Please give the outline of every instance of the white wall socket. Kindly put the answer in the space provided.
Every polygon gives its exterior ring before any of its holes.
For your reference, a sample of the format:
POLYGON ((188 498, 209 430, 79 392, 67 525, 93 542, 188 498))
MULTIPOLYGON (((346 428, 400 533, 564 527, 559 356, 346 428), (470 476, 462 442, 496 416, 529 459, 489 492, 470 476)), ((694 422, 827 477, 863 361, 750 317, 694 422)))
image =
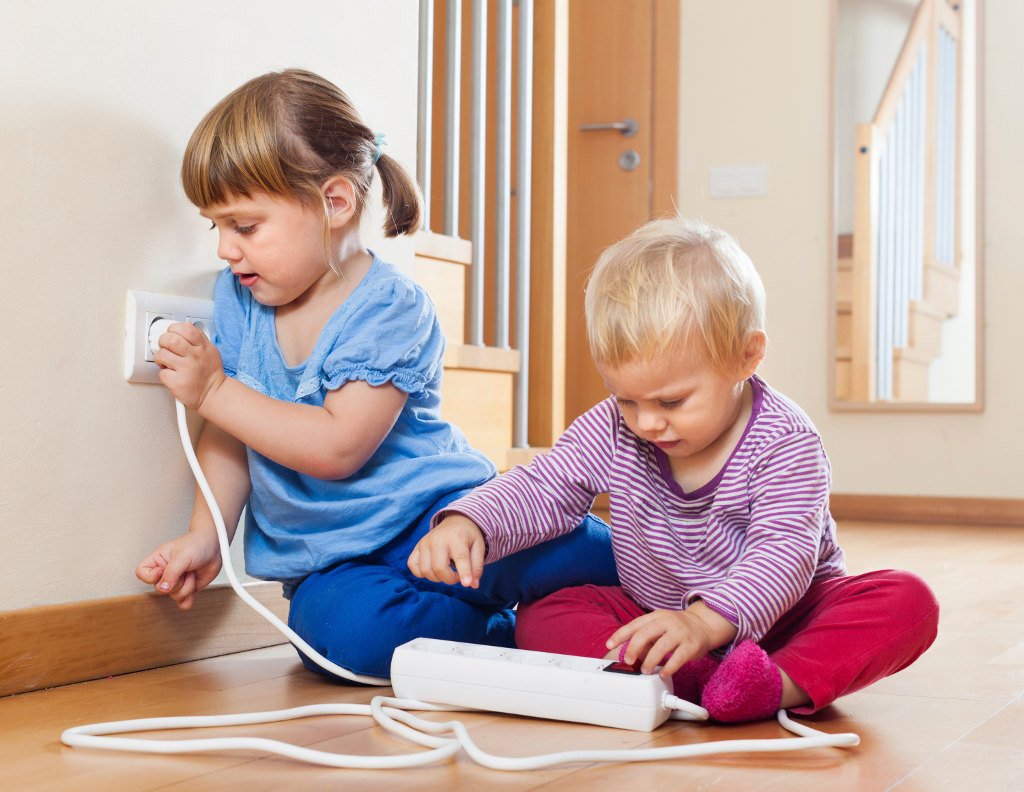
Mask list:
POLYGON ((159 318, 195 324, 209 336, 213 333, 213 300, 158 294, 131 290, 127 294, 124 375, 129 382, 144 383, 159 383, 159 367, 155 362, 148 344, 148 333, 150 325, 159 318))

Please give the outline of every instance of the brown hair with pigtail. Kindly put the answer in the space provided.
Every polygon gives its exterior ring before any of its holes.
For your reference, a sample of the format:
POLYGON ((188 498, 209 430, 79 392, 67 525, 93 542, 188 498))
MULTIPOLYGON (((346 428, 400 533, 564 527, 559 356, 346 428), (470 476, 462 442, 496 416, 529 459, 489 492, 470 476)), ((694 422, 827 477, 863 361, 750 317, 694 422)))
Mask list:
POLYGON ((181 171, 182 185, 189 200, 201 209, 227 201, 233 194, 249 197, 258 192, 297 199, 308 206, 322 206, 327 241, 330 210, 320 189, 328 180, 339 175, 351 181, 361 215, 376 170, 380 176, 385 213, 384 232, 389 237, 412 233, 420 227, 422 199, 416 183, 398 161, 380 151, 380 140, 364 122, 347 95, 334 84, 310 71, 292 69, 260 75, 239 87, 214 106, 200 122, 187 145, 181 171))

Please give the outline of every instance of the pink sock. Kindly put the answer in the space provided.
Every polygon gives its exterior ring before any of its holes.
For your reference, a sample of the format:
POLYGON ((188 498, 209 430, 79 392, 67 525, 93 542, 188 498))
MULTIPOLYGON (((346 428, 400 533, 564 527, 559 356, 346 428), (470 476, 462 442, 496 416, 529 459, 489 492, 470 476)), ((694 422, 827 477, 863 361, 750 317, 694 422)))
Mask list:
POLYGON ((701 704, 709 713, 712 719, 723 722, 742 722, 766 719, 777 711, 781 702, 782 680, 778 668, 761 648, 753 641, 744 641, 733 649, 709 679, 703 691, 701 704))

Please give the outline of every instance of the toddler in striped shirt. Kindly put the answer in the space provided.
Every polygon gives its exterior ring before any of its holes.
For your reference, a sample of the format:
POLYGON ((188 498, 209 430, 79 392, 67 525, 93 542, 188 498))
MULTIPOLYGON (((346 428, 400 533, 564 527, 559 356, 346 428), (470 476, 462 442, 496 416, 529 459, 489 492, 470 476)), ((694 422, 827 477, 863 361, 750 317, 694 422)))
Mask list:
POLYGON ((521 649, 616 659, 672 680, 676 695, 702 704, 716 721, 737 722, 768 718, 780 708, 808 714, 909 665, 930 646, 937 632, 938 604, 928 585, 912 573, 892 569, 849 576, 829 508, 830 466, 819 435, 805 412, 755 374, 766 350, 764 289, 752 262, 729 235, 700 221, 670 218, 652 221, 601 254, 588 283, 585 305, 590 350, 611 396, 576 419, 551 450, 485 484, 436 514, 432 530, 415 546, 408 563, 413 574, 435 581, 477 587, 485 564, 572 530, 588 512, 596 495, 607 492, 619 586, 583 585, 519 604, 515 636, 521 649))

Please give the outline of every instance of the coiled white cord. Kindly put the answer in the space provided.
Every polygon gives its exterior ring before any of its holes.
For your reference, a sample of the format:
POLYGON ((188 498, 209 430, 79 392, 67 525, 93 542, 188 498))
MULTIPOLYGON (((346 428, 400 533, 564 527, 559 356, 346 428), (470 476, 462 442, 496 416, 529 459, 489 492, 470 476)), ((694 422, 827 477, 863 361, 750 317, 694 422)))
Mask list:
POLYGON ((449 711, 449 707, 376 695, 368 705, 344 704, 313 705, 285 710, 224 716, 154 718, 114 722, 75 727, 64 732, 61 738, 65 745, 113 750, 168 754, 239 750, 256 750, 318 765, 340 768, 393 769, 420 766, 446 759, 462 750, 475 762, 490 769, 520 771, 573 763, 617 763, 691 758, 733 752, 762 753, 826 747, 852 747, 859 744, 859 736, 852 733, 827 734, 790 720, 784 709, 777 712, 778 721, 786 730, 801 736, 779 739, 745 739, 645 749, 607 750, 578 750, 523 757, 500 756, 486 752, 477 746, 461 721, 434 722, 417 717, 406 710, 449 711), (335 754, 263 738, 239 737, 165 741, 104 736, 110 734, 171 729, 248 725, 317 716, 342 715, 369 715, 385 730, 429 749, 413 753, 377 756, 335 754))
MULTIPOLYGON (((420 766, 447 759, 462 750, 479 765, 498 770, 528 770, 570 763, 630 762, 688 758, 731 752, 772 752, 821 747, 850 747, 859 744, 859 736, 852 733, 828 734, 791 721, 783 709, 776 714, 780 724, 798 737, 767 740, 735 740, 647 749, 571 751, 526 757, 501 757, 483 751, 473 741, 461 721, 435 722, 418 717, 405 710, 452 711, 462 709, 377 695, 366 705, 336 703, 237 715, 152 718, 100 723, 69 728, 62 733, 61 740, 67 746, 110 750, 169 754, 241 750, 256 750, 314 764, 338 768, 393 769, 420 766), (429 750, 397 755, 372 756, 338 754, 306 748, 267 738, 238 737, 179 740, 157 740, 108 736, 133 732, 259 724, 325 715, 369 715, 384 729, 429 750)), ((325 659, 242 587, 230 561, 228 537, 220 510, 195 455, 188 431, 184 406, 176 400, 177 423, 183 448, 199 487, 213 514, 226 576, 235 592, 320 667, 346 679, 370 685, 388 685, 388 679, 356 674, 325 659)), ((669 695, 665 707, 688 704, 688 718, 699 719, 708 717, 702 709, 669 695)))

